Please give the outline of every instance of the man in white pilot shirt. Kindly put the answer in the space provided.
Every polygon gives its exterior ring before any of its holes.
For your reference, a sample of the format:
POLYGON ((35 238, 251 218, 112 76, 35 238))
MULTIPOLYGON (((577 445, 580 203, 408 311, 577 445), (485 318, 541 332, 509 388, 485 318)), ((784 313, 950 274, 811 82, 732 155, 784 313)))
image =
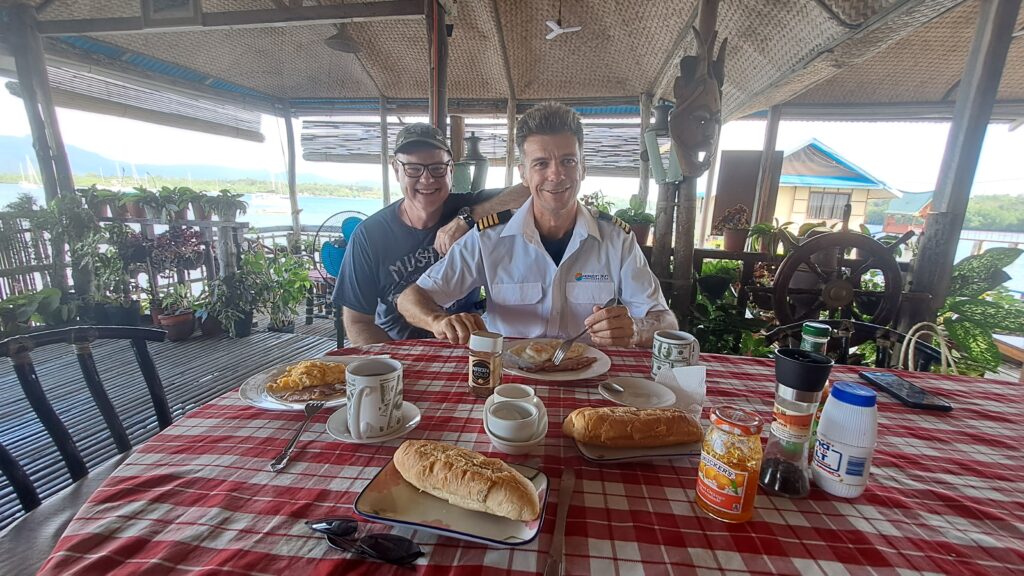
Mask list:
POLYGON ((487 329, 512 337, 569 337, 585 327, 594 346, 648 346, 657 330, 678 328, 676 318, 668 308, 658 282, 647 264, 633 236, 616 219, 603 215, 597 218, 576 200, 585 173, 582 123, 577 113, 562 104, 546 103, 532 108, 516 124, 516 141, 520 156, 519 172, 532 197, 514 214, 504 212, 486 218, 399 296, 398 309, 410 323, 433 332, 437 338, 464 345, 472 331, 487 329), (447 315, 442 307, 458 299, 473 286, 484 285, 488 299, 486 322, 478 315, 469 313, 447 315), (624 304, 601 309, 615 295, 624 304))

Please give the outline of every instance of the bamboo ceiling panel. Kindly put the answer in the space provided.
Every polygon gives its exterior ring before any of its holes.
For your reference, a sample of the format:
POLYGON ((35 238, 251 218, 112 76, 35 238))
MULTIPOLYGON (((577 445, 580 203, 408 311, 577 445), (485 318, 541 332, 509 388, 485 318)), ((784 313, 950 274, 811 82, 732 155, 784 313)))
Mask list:
POLYGON ((332 51, 322 41, 336 31, 332 25, 298 26, 218 30, 204 30, 103 36, 102 40, 139 52, 159 58, 278 97, 286 98, 377 97, 376 87, 354 55, 332 51))
POLYGON ((38 16, 40 20, 63 20, 97 18, 124 17, 141 16, 141 4, 139 0, 53 0, 38 16))
MULTIPOLYGON (((946 13, 930 23, 919 28, 900 42, 891 44, 870 57, 846 69, 795 98, 793 102, 810 103, 911 102, 940 102, 960 79, 973 37, 979 11, 979 2, 969 2, 946 13)), ((1013 41, 997 98, 1001 100, 1024 99, 1024 37, 1013 41)), ((1018 17, 1018 26, 1024 25, 1024 11, 1018 17)), ((955 92, 947 100, 955 100, 955 92)))
POLYGON ((560 35, 551 41, 543 39, 549 30, 543 22, 558 19, 558 0, 499 0, 497 4, 506 44, 516 97, 522 99, 623 96, 638 95, 653 88, 666 54, 672 50, 674 41, 695 5, 695 0, 677 0, 652 2, 577 0, 562 0, 562 24, 566 26, 583 25, 582 31, 560 35))
MULTIPOLYGON (((908 36, 925 24, 962 2, 962 0, 923 0, 919 2, 909 2, 894 6, 893 11, 881 24, 862 31, 846 31, 836 44, 828 47, 826 52, 796 67, 793 73, 776 75, 777 80, 759 91, 751 91, 746 99, 727 111, 726 117, 731 119, 765 109, 775 104, 789 101, 805 90, 838 74, 908 36)), ((898 77, 885 79, 886 82, 900 82, 898 77)), ((726 83, 730 81, 727 68, 726 83)))
POLYGON ((836 17, 841 19, 845 24, 856 25, 862 24, 882 10, 896 3, 899 0, 820 0, 836 17))

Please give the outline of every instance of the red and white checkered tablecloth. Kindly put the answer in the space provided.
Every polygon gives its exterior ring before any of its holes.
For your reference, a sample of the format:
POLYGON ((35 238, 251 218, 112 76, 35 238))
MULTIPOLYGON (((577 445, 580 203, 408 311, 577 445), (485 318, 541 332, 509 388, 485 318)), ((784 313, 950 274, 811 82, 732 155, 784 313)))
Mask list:
MULTIPOLYGON (((1020 574, 1024 569, 1024 389, 1015 383, 914 373, 905 377, 947 398, 957 408, 950 413, 911 410, 881 394, 879 440, 868 490, 859 499, 843 500, 814 489, 809 498, 794 500, 759 495, 753 520, 732 525, 708 517, 694 505, 695 459, 683 458, 654 463, 596 464, 584 460, 560 430, 561 419, 577 406, 606 405, 591 382, 545 384, 506 375, 505 381, 534 384, 550 413, 550 434, 532 455, 508 456, 494 451, 481 427, 481 401, 465 392, 466 350, 435 341, 412 341, 366 347, 365 352, 388 353, 405 364, 406 398, 422 410, 423 422, 406 437, 445 441, 514 462, 538 463, 553 482, 541 535, 533 543, 518 549, 500 549, 405 529, 394 531, 412 537, 428 554, 416 564, 416 573, 429 574, 500 572, 530 575, 543 569, 551 542, 561 469, 572 466, 577 476, 566 528, 566 574, 708 573, 897 574, 939 573, 1020 574)), ((302 520, 349 514, 357 494, 390 458, 402 439, 375 445, 352 445, 333 440, 325 431, 326 411, 315 418, 284 473, 270 473, 267 463, 283 448, 303 415, 268 411, 246 405, 232 392, 196 410, 145 444, 102 486, 74 520, 41 574, 287 574, 412 573, 331 550, 302 520)), ((768 360, 702 355, 708 370, 708 405, 728 403, 749 407, 770 419, 773 395, 773 366, 768 360)), ((649 371, 649 352, 609 349, 613 375, 643 375, 649 371)), ((832 379, 857 379, 853 369, 837 366, 832 379)), ((391 531, 391 527, 372 525, 367 529, 391 531)))

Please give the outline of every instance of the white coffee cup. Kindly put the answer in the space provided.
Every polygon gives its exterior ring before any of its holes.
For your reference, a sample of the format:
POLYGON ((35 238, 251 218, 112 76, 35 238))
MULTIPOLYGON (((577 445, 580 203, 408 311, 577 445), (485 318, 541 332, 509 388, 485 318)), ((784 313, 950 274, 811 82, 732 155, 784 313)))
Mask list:
POLYGON ((540 421, 539 409, 532 402, 520 400, 507 400, 494 403, 488 406, 485 416, 488 428, 496 438, 509 442, 527 442, 534 438, 537 434, 540 421))
POLYGON ((661 370, 668 368, 699 365, 700 345, 694 336, 686 332, 674 330, 660 330, 655 333, 652 348, 652 376, 656 377, 661 370))
POLYGON ((504 384, 496 387, 493 392, 494 402, 514 400, 531 401, 536 397, 534 389, 528 386, 521 384, 504 384))
POLYGON ((346 367, 347 417, 349 432, 354 439, 361 440, 388 435, 399 429, 403 425, 401 412, 403 401, 403 369, 402 364, 392 359, 378 358, 353 361, 346 367))

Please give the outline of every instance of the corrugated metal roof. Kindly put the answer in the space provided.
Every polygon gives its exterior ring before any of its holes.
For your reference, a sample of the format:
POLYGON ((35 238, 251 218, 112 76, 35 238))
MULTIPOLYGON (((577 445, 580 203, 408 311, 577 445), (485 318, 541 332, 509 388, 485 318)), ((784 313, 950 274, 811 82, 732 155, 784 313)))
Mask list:
POLYGON ((786 153, 784 157, 780 185, 824 187, 883 189, 899 197, 899 192, 856 165, 817 139, 813 138, 802 145, 786 153))
POLYGON ((890 214, 896 214, 919 215, 931 203, 934 191, 913 193, 904 192, 902 197, 896 198, 890 201, 885 213, 890 214))

